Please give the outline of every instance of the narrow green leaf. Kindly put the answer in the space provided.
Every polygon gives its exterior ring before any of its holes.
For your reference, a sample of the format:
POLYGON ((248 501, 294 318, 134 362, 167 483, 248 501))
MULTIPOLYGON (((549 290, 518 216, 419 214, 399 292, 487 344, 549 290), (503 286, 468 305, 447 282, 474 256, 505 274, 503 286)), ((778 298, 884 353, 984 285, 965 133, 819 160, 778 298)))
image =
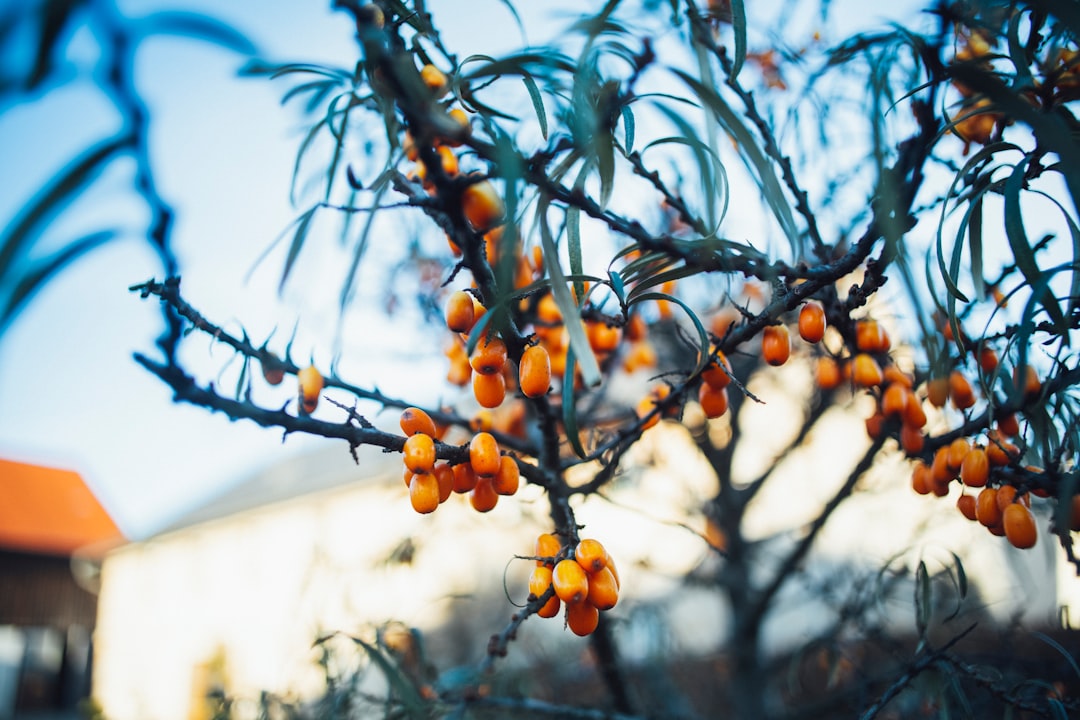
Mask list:
POLYGON ((917 568, 915 588, 916 622, 920 639, 925 636, 932 610, 932 594, 929 575, 924 561, 920 561, 917 568))
POLYGON ((632 154, 635 137, 635 117, 629 104, 624 104, 620 110, 623 123, 624 135, 624 151, 626 155, 632 154))
POLYGON ((599 366, 586 337, 581 321, 580 312, 569 291, 566 278, 559 263, 558 254, 546 215, 549 201, 545 199, 538 204, 538 215, 544 258, 544 262, 551 285, 552 294, 563 317, 565 326, 568 332, 570 345, 581 368, 583 380, 586 387, 593 387, 599 384, 601 379, 599 366))
POLYGON ((547 140, 548 136, 548 127, 547 116, 540 91, 533 77, 527 71, 523 71, 522 78, 530 96, 540 127, 543 139, 547 140))
POLYGON ((580 431, 577 423, 575 394, 575 369, 577 365, 577 360, 572 346, 567 350, 566 365, 562 381, 561 408, 565 433, 571 447, 579 458, 584 458, 586 453, 580 441, 580 431))
MULTIPOLYGON (((1004 220, 1006 235, 1016 263, 1027 281, 1033 286, 1038 282, 1042 273, 1036 260, 1030 243, 1027 237, 1020 206, 1020 193, 1023 188, 1024 177, 1029 158, 1025 156, 1015 167, 1012 173, 1006 180, 1003 191, 1005 216, 1004 220)), ((1048 287, 1041 295, 1040 301, 1063 334, 1067 333, 1064 315, 1059 304, 1048 287)))
POLYGON ((652 301, 666 301, 675 303, 683 309, 693 324, 698 337, 699 344, 698 361, 692 374, 696 374, 703 370, 709 359, 710 340, 703 324, 694 312, 684 301, 670 294, 655 292, 653 293, 646 293, 636 297, 628 303, 628 307, 641 302, 652 301))
POLYGON ((115 231, 107 230, 88 234, 72 241, 46 259, 38 262, 29 270, 12 280, 13 286, 9 295, 3 299, 3 303, 0 307, 0 336, 5 331, 21 309, 57 274, 75 260, 109 241, 115 237, 115 231))
POLYGON ((323 126, 327 124, 327 119, 324 117, 314 124, 308 131, 299 146, 293 168, 290 184, 289 194, 290 204, 296 206, 296 189, 302 161, 305 154, 323 126))
POLYGON ((19 256, 40 235, 40 224, 61 212, 98 176, 112 156, 130 144, 131 137, 121 136, 100 143, 90 148, 53 177, 24 207, 19 214, 0 235, 0 280, 4 280, 19 256))
POLYGON ((1056 698, 1050 697, 1047 702, 1054 720, 1069 720, 1069 715, 1067 710, 1063 704, 1056 698))
MULTIPOLYGON (((373 209, 367 216, 353 252, 348 271, 339 296, 339 310, 343 313, 352 293, 360 263, 366 251, 370 235, 378 211, 373 209)), ((390 185, 383 185, 376 190, 372 203, 374 208, 378 208, 381 200, 389 189, 390 185)))
POLYGON ((731 0, 732 25, 734 33, 734 56, 732 60, 732 65, 729 78, 730 83, 735 81, 744 63, 747 52, 747 23, 744 0, 731 0))
MULTIPOLYGON (((1055 197, 1041 191, 1034 191, 1054 203, 1063 215, 1069 228, 1072 245, 1072 251, 1071 278, 1066 315, 1071 317, 1080 299, 1080 260, 1080 227, 1066 209, 1055 197)), ((1066 333, 1064 339, 1067 345, 1070 338, 1066 333)))
POLYGON ((1071 653, 1067 651, 1064 647, 1053 638, 1040 631, 1033 631, 1032 635, 1045 643, 1062 655, 1077 676, 1080 677, 1080 665, 1078 665, 1076 660, 1071 653))
POLYGON ((253 55, 258 51, 250 39, 233 26, 206 15, 183 11, 156 11, 137 19, 137 26, 140 31, 148 34, 155 33, 179 36, 186 36, 213 43, 240 54, 253 55))
POLYGON ((968 238, 971 263, 971 272, 976 298, 983 301, 986 296, 983 257, 982 226, 983 214, 982 195, 971 203, 968 213, 970 217, 968 227, 968 238))
POLYGON ((601 185, 599 203, 602 208, 606 208, 613 191, 615 167, 615 144, 613 136, 606 131, 595 135, 593 145, 595 152, 598 172, 601 185))
POLYGON ((771 163, 759 147, 755 137, 729 105, 716 91, 703 85, 699 80, 680 70, 673 70, 716 115, 719 123, 734 138, 741 157, 753 176, 789 242, 794 256, 801 257, 802 241, 794 220, 791 208, 771 163))
POLYGON ((395 697, 400 700, 409 716, 413 718, 420 718, 427 717, 424 708, 424 702, 416 688, 402 669, 385 655, 381 649, 368 643, 357 637, 352 637, 353 641, 362 648, 383 674, 394 692, 395 697))
MULTIPOLYGON (((566 211, 567 248, 571 275, 578 276, 583 275, 583 266, 580 229, 581 209, 575 205, 570 205, 566 211)), ((582 167, 573 185, 574 191, 582 191, 590 168, 587 162, 582 167)), ((574 280, 574 286, 575 296, 578 300, 579 304, 583 304, 584 290, 584 284, 582 280, 574 280)))
POLYGON ((279 282, 278 293, 282 292, 285 284, 303 245, 312 220, 319 206, 315 206, 303 213, 298 219, 292 241, 290 245, 283 269, 281 278, 279 282))
POLYGON ((621 277, 617 272, 609 270, 608 275, 609 281, 612 289, 620 303, 620 306, 625 306, 626 302, 626 289, 621 277))

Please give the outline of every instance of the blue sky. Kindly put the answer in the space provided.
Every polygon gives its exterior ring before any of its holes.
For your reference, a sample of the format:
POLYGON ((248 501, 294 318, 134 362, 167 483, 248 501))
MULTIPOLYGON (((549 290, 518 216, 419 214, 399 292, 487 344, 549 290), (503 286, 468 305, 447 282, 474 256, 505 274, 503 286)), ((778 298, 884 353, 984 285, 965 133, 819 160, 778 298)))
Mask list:
MULTIPOLYGON (((283 445, 280 434, 172 402, 166 387, 133 363, 132 351, 152 351, 152 339, 161 330, 158 308, 127 292, 127 286, 162 274, 140 235, 146 212, 130 197, 127 171, 107 174, 68 218, 49 230, 58 237, 95 219, 128 230, 124 238, 89 255, 37 296, 0 341, 0 456, 81 471, 130 537, 146 537, 180 513, 289 453, 311 450, 321 441, 293 436, 283 445)), ((243 60, 225 49, 187 39, 161 37, 150 41, 140 55, 137 81, 152 112, 152 151, 160 191, 178 212, 173 241, 182 266, 185 294, 209 317, 238 332, 242 324, 259 340, 277 326, 280 338, 300 319, 297 358, 311 352, 325 365, 335 324, 336 286, 319 280, 322 272, 340 269, 341 253, 332 249, 305 257, 282 297, 275 292, 281 265, 280 248, 248 276, 256 259, 298 213, 288 202, 289 178, 303 127, 295 110, 279 106, 285 83, 236 77, 243 60)), ((116 117, 88 82, 76 82, 59 92, 0 115, 0 155, 6 168, 0 179, 0 217, 8 218, 73 154, 110 131, 116 117)), ((352 29, 346 15, 329 10, 329 2, 298 3, 281 0, 254 4, 238 1, 165 2, 120 3, 130 13, 177 7, 210 13, 242 29, 270 60, 305 60, 349 67, 355 58, 352 29)), ((499 0, 459 3, 430 3, 451 48, 496 54, 518 44, 518 34, 499 0)), ((376 378, 381 389, 404 395, 424 373, 400 373, 408 353, 370 341, 400 331, 372 313, 359 319, 344 349, 353 360, 352 370, 376 378)), ((557 6, 579 8, 577 3, 519 3, 533 42, 546 40, 557 6)), ((210 377, 228 361, 228 354, 197 337, 186 343, 184 360, 210 377)), ((441 344, 419 360, 439 367, 441 344)), ((74 55, 93 54, 93 46, 77 41, 74 55)), ((842 13, 834 2, 834 17, 845 23, 855 16, 842 13)), ((433 400, 439 389, 427 388, 422 399, 433 400)), ((913 2, 889 8, 899 14, 913 2)))

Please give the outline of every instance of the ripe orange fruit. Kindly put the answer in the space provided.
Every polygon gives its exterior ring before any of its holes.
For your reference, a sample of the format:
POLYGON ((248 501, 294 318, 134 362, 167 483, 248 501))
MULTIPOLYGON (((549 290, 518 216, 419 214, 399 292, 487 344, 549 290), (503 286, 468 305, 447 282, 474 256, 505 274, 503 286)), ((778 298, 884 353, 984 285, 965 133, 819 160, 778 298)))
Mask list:
POLYGON ((890 364, 883 369, 883 382, 890 384, 900 384, 909 390, 913 389, 914 385, 912 377, 901 370, 894 364, 890 364))
POLYGON ((899 434, 899 442, 904 451, 910 456, 916 456, 921 453, 925 445, 925 437, 921 429, 907 424, 902 424, 899 434))
POLYGON ((785 325, 765 326, 762 337, 762 355, 766 362, 773 366, 782 366, 790 356, 791 348, 789 331, 785 325))
POLYGON ((505 455, 501 457, 499 470, 492 481, 493 488, 497 494, 507 496, 513 495, 517 492, 520 482, 520 471, 516 461, 511 457, 505 455))
POLYGON ((886 418, 879 410, 865 420, 865 426, 868 436, 872 439, 876 439, 880 437, 884 429, 886 418))
MULTIPOLYGON (((656 399, 651 393, 640 400, 635 409, 636 416, 640 419, 644 418, 654 411, 658 405, 656 399)), ((641 429, 645 430, 650 429, 658 423, 660 419, 660 413, 652 415, 643 425, 641 429)))
POLYGON ((312 364, 299 370, 297 374, 298 392, 302 409, 305 414, 310 414, 316 409, 320 394, 324 386, 324 380, 322 375, 312 364))
POLYGON ((729 403, 727 388, 715 389, 707 383, 703 382, 700 387, 698 400, 703 410, 708 418, 712 419, 720 417, 727 411, 729 403))
POLYGON ((424 434, 415 434, 406 439, 403 450, 405 466, 415 473, 429 473, 433 470, 436 454, 433 438, 424 434))
POLYGON ((964 374, 957 370, 953 370, 949 377, 949 390, 952 402, 955 408, 962 410, 972 407, 975 403, 975 399, 974 392, 970 383, 964 374))
POLYGON ((939 408, 943 408, 948 399, 949 393, 949 381, 947 377, 936 377, 927 381, 927 396, 931 404, 939 408))
POLYGON ((606 550, 600 542, 594 539, 581 539, 575 549, 575 558, 577 562, 586 572, 593 573, 598 572, 607 567, 607 563, 608 555, 606 550))
POLYGON ((702 372, 701 376, 705 383, 715 390, 720 390, 726 388, 731 380, 731 367, 726 357, 722 351, 716 351, 716 359, 710 362, 702 372))
POLYGON ((624 358, 622 366, 625 372, 632 373, 642 368, 651 368, 656 366, 657 360, 657 353, 652 343, 647 340, 640 340, 632 343, 629 351, 624 358))
POLYGON ((993 348, 984 345, 979 348, 978 362, 980 367, 986 375, 992 375, 998 366, 999 362, 997 354, 993 348))
POLYGON ((470 462, 472 469, 479 479, 484 478, 493 478, 498 472, 501 465, 500 452, 496 439, 488 432, 478 432, 472 439, 469 446, 470 462))
POLYGON ((445 315, 448 328, 452 331, 462 333, 468 333, 472 328, 475 322, 474 303, 474 297, 469 293, 463 290, 459 290, 452 293, 447 302, 445 315))
POLYGON ((997 427, 1001 434, 1008 437, 1017 437, 1020 433, 1020 427, 1015 413, 1010 413, 997 419, 997 427))
POLYGON ((485 179, 469 185, 462 193, 462 209, 463 213, 473 229, 479 232, 486 232, 502 222, 505 210, 503 203, 491 181, 485 179))
POLYGON ((596 572, 588 574, 588 587, 587 602, 601 611, 609 610, 617 604, 619 592, 619 588, 611 571, 605 567, 596 572))
POLYGON ((1002 519, 1002 511, 998 508, 996 500, 997 490, 992 487, 985 487, 979 494, 976 499, 976 516, 979 522, 985 526, 990 527, 998 524, 1002 519))
POLYGON ((900 415, 906 408, 908 396, 910 392, 903 384, 894 383, 887 386, 881 398, 881 411, 886 417, 896 415, 900 415))
POLYGON ((553 584, 557 595, 564 603, 579 603, 584 601, 588 594, 588 576, 586 572, 576 560, 567 558, 560 561, 553 568, 553 584))
POLYGON ((825 355, 818 358, 816 369, 816 382, 819 388, 823 390, 830 390, 834 389, 840 385, 842 381, 842 374, 839 364, 830 356, 825 355))
POLYGON ((475 372, 488 375, 502 373, 507 361, 507 347, 501 338, 485 338, 480 340, 477 344, 470 359, 470 364, 475 372))
POLYGON ((446 91, 448 87, 448 81, 446 76, 443 72, 433 65, 429 63, 424 65, 420 71, 421 78, 425 85, 434 93, 436 97, 441 97, 446 91))
POLYGON ((1070 530, 1075 532, 1080 531, 1080 494, 1075 494, 1070 501, 1070 530))
POLYGON ((545 533, 538 536, 534 549, 534 555, 537 557, 550 558, 547 560, 536 560, 537 565, 546 565, 549 567, 554 567, 554 559, 560 551, 562 546, 560 540, 554 535, 545 533))
POLYGON ((815 302, 808 302, 801 307, 798 323, 799 332, 803 340, 812 343, 817 343, 823 338, 826 327, 826 319, 824 311, 821 305, 815 302))
POLYGON ((957 501, 957 507, 963 516, 972 521, 977 521, 976 510, 976 499, 973 495, 969 495, 965 493, 960 496, 957 501))
POLYGON ((987 447, 987 455, 991 465, 998 467, 1006 466, 1012 463, 1014 459, 1019 458, 1019 449, 1011 443, 1000 438, 995 435, 989 438, 989 443, 987 447))
POLYGON ((966 456, 971 449, 971 447, 967 440, 963 438, 957 438, 950 443, 948 447, 947 462, 950 469, 955 472, 959 471, 966 456))
POLYGON ((1022 382, 1019 377, 1019 368, 1015 368, 1013 372, 1013 379, 1014 383, 1018 388, 1022 388, 1023 395, 1025 399, 1030 399, 1037 396, 1041 391, 1042 384, 1034 367, 1027 365, 1025 376, 1022 382))
MULTIPOLYGON (((1007 506, 1016 502, 1021 502, 1017 498, 1017 492, 1016 488, 1010 485, 1003 485, 997 489, 996 501, 999 509, 1004 511, 1007 506)), ((1026 494, 1023 499, 1027 499, 1026 494)))
POLYGON ((451 469, 453 473, 453 491, 459 493, 465 493, 471 491, 476 485, 477 479, 473 471, 470 463, 466 462, 453 466, 451 469))
POLYGON ((440 504, 446 501, 452 493, 454 488, 454 475, 453 471, 449 465, 445 463, 440 463, 434 467, 433 474, 438 482, 439 496, 439 500, 440 504))
POLYGON ((960 477, 962 482, 969 487, 985 487, 989 474, 989 460, 985 449, 979 446, 975 446, 965 454, 960 467, 960 477))
POLYGON ((495 491, 490 477, 479 477, 475 486, 470 493, 470 503, 477 512, 485 513, 493 509, 497 504, 499 496, 495 491))
MULTIPOLYGON (((529 592, 531 597, 539 598, 544 596, 552 586, 552 569, 544 565, 537 565, 531 572, 529 580, 529 592)), ((557 595, 553 594, 536 613, 539 617, 548 618, 556 616, 561 608, 561 601, 557 595)))
POLYGON ((261 363, 262 374, 267 383, 274 386, 279 385, 284 379, 285 373, 285 369, 281 361, 271 353, 265 352, 262 358, 261 363))
POLYGON ((534 345, 526 348, 523 352, 519 363, 518 374, 519 388, 526 397, 535 398, 548 394, 550 387, 552 373, 550 356, 546 348, 541 345, 534 345))
POLYGON ((408 437, 417 434, 424 434, 433 437, 437 434, 434 422, 431 418, 424 410, 414 407, 409 407, 402 411, 399 423, 402 430, 408 437))
POLYGON ((1014 503, 1007 506, 1003 512, 1002 519, 1006 538, 1013 546, 1022 549, 1032 548, 1037 542, 1037 528, 1033 514, 1027 507, 1019 503, 1014 503))
POLYGON ((923 408, 921 400, 912 392, 908 392, 902 418, 904 425, 916 428, 921 428, 925 426, 927 421, 927 417, 923 408))
POLYGON ((422 472, 414 475, 409 485, 410 502, 415 511, 422 514, 433 512, 438 506, 440 502, 439 482, 433 474, 426 472, 422 472))
POLYGON ((622 336, 622 330, 615 326, 610 326, 603 322, 587 321, 585 325, 587 338, 593 352, 599 355, 612 352, 617 348, 622 336))
POLYGON ((947 483, 956 477, 955 471, 949 467, 948 460, 949 451, 948 446, 944 446, 936 450, 931 467, 931 477, 935 483, 947 483))
POLYGON ((587 602, 583 601, 578 603, 568 604, 566 610, 566 624, 576 635, 584 637, 595 631, 599 621, 599 612, 596 607, 587 602))
POLYGON ((883 379, 883 375, 880 367, 874 358, 867 353, 863 352, 856 355, 853 361, 853 378, 854 382, 857 386, 867 388, 879 385, 883 379))
POLYGON ((891 344, 885 329, 875 320, 869 319, 856 322, 856 346, 859 351, 870 353, 883 353, 889 350, 891 344))
POLYGON ((921 461, 917 461, 913 469, 911 479, 911 484, 914 491, 921 495, 925 495, 931 492, 933 481, 931 477, 931 468, 921 461))
POLYGON ((506 394, 506 385, 503 373, 485 374, 477 372, 473 374, 472 381, 473 393, 478 403, 485 408, 495 408, 501 406, 506 394))

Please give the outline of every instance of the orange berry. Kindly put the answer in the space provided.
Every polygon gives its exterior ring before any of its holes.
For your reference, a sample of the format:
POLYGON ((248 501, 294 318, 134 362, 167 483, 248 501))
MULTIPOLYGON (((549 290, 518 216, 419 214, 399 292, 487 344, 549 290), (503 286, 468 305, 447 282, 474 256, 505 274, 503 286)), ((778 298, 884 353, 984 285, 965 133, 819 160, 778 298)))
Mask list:
POLYGON ((1037 528, 1033 514, 1027 507, 1019 503, 1014 503, 1007 506, 1003 512, 1002 519, 1006 539, 1015 547, 1022 549, 1032 548, 1037 542, 1037 528))
POLYGON ((1002 519, 1002 511, 998 508, 996 500, 997 490, 991 487, 985 487, 978 495, 976 501, 976 516, 978 521, 985 526, 991 527, 999 523, 1002 519))
POLYGON ((856 322, 856 346, 859 351, 870 353, 880 353, 888 351, 891 343, 885 330, 876 320, 869 319, 856 322))
POLYGON ((453 332, 466 333, 470 331, 475 323, 474 302, 475 298, 469 293, 463 290, 458 290, 451 294, 447 303, 445 316, 448 328, 453 332))
POLYGON ((789 359, 791 350, 789 331, 785 325, 765 326, 762 337, 762 355, 766 362, 773 366, 781 366, 789 359))
POLYGON ((599 355, 614 351, 618 346, 621 339, 622 333, 621 329, 615 326, 610 326, 602 322, 596 322, 590 321, 585 323, 587 339, 593 352, 599 355))
POLYGON ((1042 384, 1034 367, 1027 365, 1024 380, 1020 383, 1019 372, 1019 368, 1015 368, 1013 374, 1013 379, 1014 383, 1017 387, 1022 388, 1024 398, 1029 399, 1037 396, 1041 392, 1042 384))
POLYGON ((589 603, 583 601, 578 603, 568 604, 566 610, 566 624, 576 635, 584 637, 595 631, 599 621, 599 612, 596 607, 589 603))
POLYGON ((960 480, 969 487, 985 487, 989 474, 989 460, 986 452, 981 446, 976 446, 967 452, 962 461, 960 468, 960 480))
POLYGON ((403 450, 405 466, 415 473, 429 473, 433 470, 436 454, 433 438, 424 434, 415 434, 406 439, 403 450))
POLYGON ((588 587, 587 602, 601 611, 605 611, 614 607, 618 600, 619 588, 611 571, 605 567, 596 572, 588 574, 588 587))
POLYGON ((550 388, 552 372, 550 356, 546 348, 540 345, 528 346, 523 352, 519 364, 518 378, 520 391, 527 397, 536 398, 547 394, 550 388))
POLYGON ((443 172, 449 177, 457 176, 459 172, 459 163, 457 157, 449 146, 441 145, 436 148, 436 152, 440 157, 443 172))
POLYGON ((992 375, 997 368, 999 363, 998 355, 993 348, 984 345, 979 348, 978 362, 980 367, 986 375, 992 375))
POLYGON ((976 510, 976 499, 973 495, 963 494, 957 499, 957 507, 964 517, 971 521, 977 521, 976 510))
POLYGON ((648 333, 647 326, 644 319, 640 313, 633 313, 628 316, 625 328, 625 335, 628 340, 633 341, 640 341, 645 339, 648 333))
POLYGON ((1080 531, 1080 494, 1075 494, 1070 501, 1070 530, 1076 532, 1080 531))
POLYGON ((454 488, 454 475, 453 471, 447 463, 442 463, 435 466, 432 473, 435 477, 438 483, 439 499, 440 504, 446 501, 452 493, 454 488))
POLYGON ((707 383, 702 383, 700 387, 698 400, 703 410, 708 418, 712 419, 720 417, 727 411, 729 403, 727 388, 715 389, 707 383))
POLYGON ((554 567, 554 559, 560 551, 562 546, 560 540, 554 535, 546 533, 538 536, 534 549, 534 554, 536 557, 549 558, 549 560, 537 560, 537 565, 546 565, 549 567, 554 567))
POLYGON ((553 326, 562 323, 562 316, 557 304, 552 294, 547 292, 538 302, 537 307, 537 319, 547 326, 553 326))
POLYGON ((931 492, 932 486, 931 469, 924 462, 920 461, 915 464, 912 472, 911 483, 913 490, 920 495, 925 495, 931 492))
POLYGON ((858 353, 853 360, 853 378, 854 382, 857 386, 867 388, 879 385, 883 379, 883 375, 879 365, 873 357, 866 353, 858 353))
POLYGON ((996 439, 992 438, 987 447, 987 455, 991 465, 998 467, 1006 466, 1012 463, 1019 455, 1019 449, 1014 445, 1000 438, 996 439))
POLYGON ((1015 413, 1010 413, 997 419, 997 427, 1002 435, 1010 437, 1017 437, 1020 433, 1020 427, 1015 413))
POLYGON ((877 412, 865 419, 865 425, 868 436, 872 439, 876 439, 881 436, 884 429, 885 419, 884 415, 879 412, 877 412))
POLYGON ((997 489, 996 501, 999 509, 1000 510, 1004 511, 1006 507, 1017 501, 1017 492, 1016 488, 1010 485, 1003 485, 997 489))
POLYGON ((479 432, 471 439, 469 449, 471 466, 478 478, 493 478, 498 472, 501 465, 500 452, 496 439, 488 432, 479 432))
POLYGON ((883 382, 890 384, 900 384, 909 390, 913 389, 914 384, 912 377, 902 371, 895 364, 890 364, 883 369, 883 382))
POLYGON ((424 434, 433 437, 436 435, 436 428, 434 423, 430 416, 422 409, 414 407, 409 407, 402 411, 399 423, 402 430, 408 437, 417 434, 424 434))
POLYGON ((462 193, 462 209, 463 213, 473 229, 479 232, 485 232, 501 222, 505 211, 503 203, 491 181, 485 179, 469 185, 462 193))
POLYGON ((488 375, 502 373, 507 361, 507 347, 501 338, 484 338, 478 342, 470 359, 470 364, 475 372, 488 375))
POLYGON ((955 408, 962 410, 969 408, 975 404, 975 399, 974 392, 970 383, 966 377, 958 370, 953 370, 949 377, 949 390, 952 402, 955 408))
POLYGON ((959 471, 966 456, 972 448, 967 440, 963 438, 957 438, 948 445, 947 462, 950 469, 955 472, 959 471))
POLYGON ((516 461, 511 457, 505 455, 501 457, 499 470, 492 481, 493 488, 497 494, 507 496, 513 495, 517 492, 520 482, 520 471, 516 461))
POLYGON ((632 373, 641 368, 651 368, 656 366, 657 360, 657 354, 655 348, 647 339, 633 342, 629 351, 624 358, 622 366, 625 372, 632 373))
POLYGON ((414 510, 419 513, 426 514, 434 511, 440 503, 440 497, 439 482, 433 474, 426 472, 414 474, 409 484, 410 501, 414 510))
POLYGON ((575 558, 578 564, 589 573, 595 573, 607 567, 607 552, 603 545, 598 541, 594 539, 581 539, 575 549, 575 558))
POLYGON ((473 472, 471 464, 467 462, 452 466, 453 478, 453 492, 462 493, 470 492, 476 486, 477 480, 475 473, 473 472))
POLYGON ((584 601, 588 594, 588 576, 586 572, 576 560, 567 558, 560 561, 553 568, 553 584, 557 595, 564 603, 579 603, 584 601))
POLYGON ((922 402, 913 392, 909 392, 906 397, 906 403, 903 412, 903 424, 914 428, 923 428, 926 424, 927 418, 922 406, 922 402))
POLYGON ((474 509, 479 512, 484 513, 488 512, 494 508, 497 504, 499 496, 495 491, 493 487, 491 478, 485 477, 479 477, 475 486, 470 493, 470 502, 474 509))
POLYGON ((424 65, 420 71, 420 76, 424 84, 438 97, 443 95, 446 91, 448 87, 448 81, 446 76, 443 72, 433 65, 429 63, 424 65))
POLYGON ((302 409, 305 414, 310 414, 316 409, 320 394, 324 386, 324 380, 322 375, 312 364, 299 370, 297 374, 298 392, 302 409))
POLYGON ((500 373, 490 374, 483 374, 478 372, 473 374, 472 381, 473 393, 478 403, 484 408, 495 408, 501 405, 505 397, 506 391, 506 384, 504 376, 500 373))
MULTIPOLYGON (((635 409, 636 416, 640 419, 644 418, 654 411, 657 406, 656 398, 650 394, 640 400, 635 409)), ((652 415, 643 425, 641 429, 645 430, 650 429, 658 423, 660 419, 660 413, 652 415)))
POLYGON ((899 434, 899 442, 904 451, 910 456, 916 456, 921 453, 925 445, 925 437, 921 429, 907 424, 902 424, 899 434))
POLYGON ((716 359, 710 362, 702 372, 701 377, 709 386, 715 390, 725 389, 731 381, 731 367, 726 357, 722 351, 716 351, 716 359))
POLYGON ((822 356, 817 359, 816 374, 816 381, 819 388, 823 390, 830 390, 834 389, 840 385, 842 381, 842 375, 840 367, 836 360, 829 356, 822 356))
POLYGON ((933 460, 931 468, 931 477, 935 483, 947 483, 956 477, 955 473, 949 466, 948 459, 949 451, 948 446, 943 446, 936 451, 933 460))
POLYGON ((949 397, 949 381, 947 377, 939 377, 937 378, 931 378, 927 383, 927 394, 929 402, 936 407, 943 408, 949 397))
POLYGON ((887 386, 882 396, 881 403, 881 411, 886 417, 896 415, 900 415, 905 409, 910 391, 903 385, 894 383, 887 386))
MULTIPOLYGON (((529 580, 529 592, 531 597, 539 598, 546 594, 552 585, 552 569, 544 565, 537 565, 531 572, 529 580)), ((549 599, 536 613, 539 617, 548 618, 556 616, 561 608, 561 600, 553 593, 549 599)))
POLYGON ((809 343, 817 343, 823 338, 826 327, 826 319, 824 311, 821 305, 815 302, 807 302, 800 310, 798 325, 801 338, 809 343))

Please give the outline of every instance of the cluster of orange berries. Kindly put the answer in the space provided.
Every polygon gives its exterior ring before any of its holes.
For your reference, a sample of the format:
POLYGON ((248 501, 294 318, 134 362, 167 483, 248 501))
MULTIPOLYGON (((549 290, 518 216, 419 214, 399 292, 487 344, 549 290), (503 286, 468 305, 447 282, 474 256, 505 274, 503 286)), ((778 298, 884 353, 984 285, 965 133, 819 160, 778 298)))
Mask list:
POLYGON ((535 546, 536 565, 529 578, 529 601, 536 601, 548 595, 546 602, 536 612, 542 618, 556 617, 565 603, 565 623, 578 636, 590 635, 598 625, 600 612, 609 610, 617 604, 620 590, 619 575, 611 556, 599 541, 592 539, 581 539, 571 552, 569 547, 565 548, 557 537, 551 534, 542 534, 537 539, 535 546))
POLYGON ((489 432, 477 432, 469 442, 469 461, 452 466, 446 463, 436 463, 435 439, 439 434, 435 424, 429 415, 419 408, 411 407, 403 411, 400 418, 400 426, 406 437, 402 453, 405 467, 404 480, 409 490, 410 501, 415 511, 422 514, 431 513, 453 493, 468 494, 471 505, 479 512, 488 512, 496 506, 499 497, 515 495, 520 483, 520 471, 516 462, 511 456, 501 454, 497 441, 489 432))

